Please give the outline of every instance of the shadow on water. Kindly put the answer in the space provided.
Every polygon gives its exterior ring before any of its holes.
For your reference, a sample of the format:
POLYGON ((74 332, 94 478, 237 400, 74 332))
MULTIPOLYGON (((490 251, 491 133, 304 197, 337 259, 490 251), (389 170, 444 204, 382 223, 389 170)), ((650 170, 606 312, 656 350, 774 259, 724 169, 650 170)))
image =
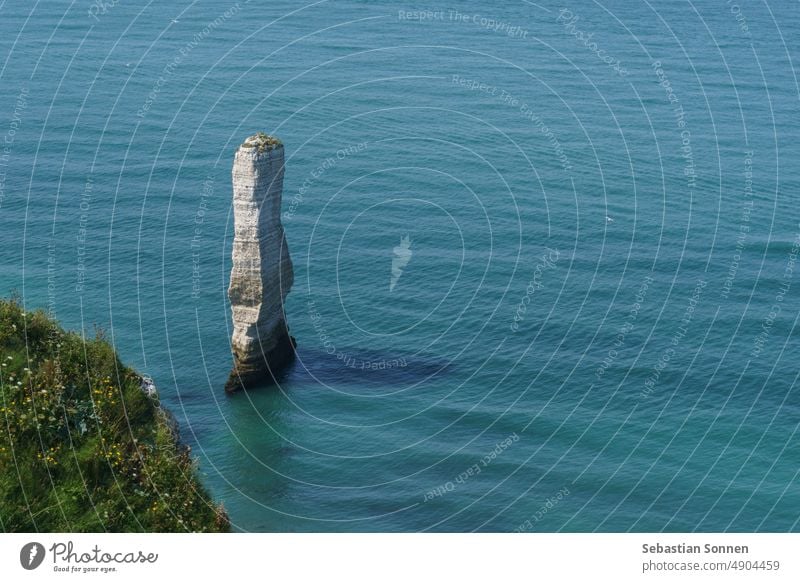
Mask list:
POLYGON ((443 358, 424 357, 417 354, 406 354, 365 349, 350 352, 344 351, 332 354, 320 349, 298 347, 297 358, 290 371, 292 375, 286 380, 299 383, 322 383, 330 385, 369 385, 396 389, 411 385, 424 383, 433 377, 440 378, 453 372, 453 363, 443 358))
POLYGON ((250 387, 250 389, 279 391, 279 386, 286 388, 296 385, 360 386, 379 387, 390 390, 401 390, 407 387, 425 383, 432 378, 440 378, 453 372, 453 363, 443 358, 422 357, 418 355, 407 355, 364 349, 347 353, 341 357, 319 349, 298 347, 296 360, 275 376, 277 382, 266 381, 250 387))

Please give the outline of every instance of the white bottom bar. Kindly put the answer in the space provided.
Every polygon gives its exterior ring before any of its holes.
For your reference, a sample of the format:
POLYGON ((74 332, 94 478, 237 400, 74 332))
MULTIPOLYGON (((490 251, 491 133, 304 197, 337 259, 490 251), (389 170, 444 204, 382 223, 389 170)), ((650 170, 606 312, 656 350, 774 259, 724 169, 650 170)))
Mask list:
POLYGON ((273 580, 281 582, 315 580, 358 582, 394 581, 577 580, 744 580, 799 581, 798 534, 212 534, 0 534, 0 570, 3 580, 188 580, 213 580, 226 581, 273 580))

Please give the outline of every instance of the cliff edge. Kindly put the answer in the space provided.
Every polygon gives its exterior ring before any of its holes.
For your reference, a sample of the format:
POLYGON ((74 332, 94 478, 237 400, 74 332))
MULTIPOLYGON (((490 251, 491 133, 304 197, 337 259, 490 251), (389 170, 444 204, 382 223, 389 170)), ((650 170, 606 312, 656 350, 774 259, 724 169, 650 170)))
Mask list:
POLYGON ((26 312, 18 300, 0 300, 0 417, 4 425, 0 433, 0 530, 7 532, 225 532, 231 529, 225 509, 212 500, 199 479, 196 463, 187 446, 180 444, 175 418, 160 405, 154 383, 120 361, 112 345, 99 334, 94 340, 64 329, 45 311, 26 312))

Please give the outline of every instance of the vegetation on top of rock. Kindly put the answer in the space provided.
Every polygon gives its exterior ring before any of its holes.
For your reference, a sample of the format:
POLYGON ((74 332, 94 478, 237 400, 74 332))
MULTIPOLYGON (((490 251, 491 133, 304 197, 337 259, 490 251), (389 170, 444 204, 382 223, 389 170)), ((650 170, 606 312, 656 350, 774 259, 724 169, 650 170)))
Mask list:
POLYGON ((43 312, 25 313, 17 300, 0 300, 0 531, 11 532, 148 532, 227 531, 231 528, 224 508, 212 502, 199 481, 188 449, 179 444, 171 416, 141 390, 141 377, 120 362, 112 346, 101 336, 86 340, 72 332, 66 332, 43 312))
POLYGON ((257 148, 260 153, 274 149, 283 145, 282 143, 277 137, 269 135, 263 132, 257 132, 256 134, 247 138, 242 145, 242 147, 249 148, 257 148))

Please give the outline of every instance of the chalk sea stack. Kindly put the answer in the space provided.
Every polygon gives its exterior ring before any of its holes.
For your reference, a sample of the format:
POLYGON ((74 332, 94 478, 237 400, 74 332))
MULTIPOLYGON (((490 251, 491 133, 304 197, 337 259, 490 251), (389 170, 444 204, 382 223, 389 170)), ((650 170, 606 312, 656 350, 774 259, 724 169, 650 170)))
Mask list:
POLYGON ((284 313, 284 300, 293 283, 293 270, 281 218, 281 204, 284 170, 284 149, 281 141, 262 132, 246 139, 236 152, 232 172, 234 220, 234 233, 231 276, 228 294, 231 303, 233 323, 232 346, 234 365, 225 387, 226 392, 232 392, 258 384, 275 383, 277 375, 295 358, 295 340, 290 336, 284 313))

